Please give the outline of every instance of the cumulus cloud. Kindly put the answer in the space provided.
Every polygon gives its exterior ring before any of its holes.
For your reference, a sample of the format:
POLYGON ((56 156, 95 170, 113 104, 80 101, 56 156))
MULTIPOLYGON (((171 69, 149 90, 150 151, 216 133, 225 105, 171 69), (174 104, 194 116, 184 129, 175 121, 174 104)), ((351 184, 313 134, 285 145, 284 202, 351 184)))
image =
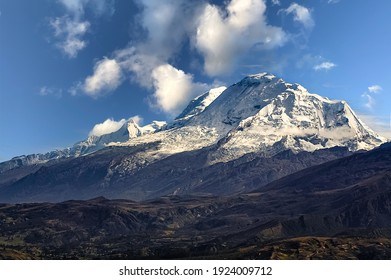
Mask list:
POLYGON ((110 133, 114 132, 120 129, 126 121, 125 119, 122 119, 118 121, 116 121, 111 118, 109 119, 107 119, 103 122, 95 125, 91 131, 90 130, 89 136, 99 136, 110 133))
POLYGON ((307 8, 296 3, 292 3, 285 11, 288 14, 293 14, 294 18, 294 21, 296 21, 302 24, 305 28, 310 29, 314 26, 314 21, 311 14, 311 11, 307 8))
POLYGON ((124 71, 130 72, 134 75, 131 77, 135 83, 136 82, 146 88, 151 89, 153 85, 152 84, 152 79, 151 75, 154 68, 162 64, 164 60, 152 54, 146 53, 140 51, 135 47, 130 47, 119 50, 114 53, 114 57, 124 71))
POLYGON ((69 92, 73 95, 80 91, 94 98, 99 97, 116 89, 121 83, 125 74, 129 72, 133 73, 135 81, 145 88, 149 89, 154 91, 153 98, 151 104, 153 108, 157 108, 163 112, 171 116, 175 116, 191 99, 207 90, 209 85, 193 81, 193 76, 182 71, 167 63, 163 63, 158 58, 144 54, 138 53, 135 48, 130 47, 115 52, 112 59, 104 58, 95 64, 93 75, 86 78, 83 83, 76 84, 69 92))
POLYGON ((318 71, 323 70, 327 71, 332 69, 333 68, 337 66, 336 64, 332 62, 326 62, 328 61, 324 62, 323 62, 314 66, 314 70, 318 71))
POLYGON ((179 70, 168 64, 164 64, 154 69, 152 73, 152 77, 155 90, 154 96, 156 100, 156 104, 165 112, 174 115, 178 114, 189 101, 200 93, 207 90, 207 85, 199 83, 194 83, 191 75, 185 73, 181 70, 179 70))
POLYGON ((110 61, 110 67, 100 64, 95 67, 94 75, 86 79, 83 84, 83 91, 92 96, 100 96, 102 91, 107 92, 117 87, 126 73, 131 73, 131 80, 137 83, 141 86, 154 92, 151 106, 171 115, 177 114, 181 107, 186 105, 190 99, 206 90, 206 85, 192 81, 193 77, 181 70, 177 69, 167 61, 171 59, 180 48, 191 28, 193 21, 189 19, 195 16, 196 5, 184 0, 171 0, 167 1, 149 0, 138 0, 137 3, 143 8, 139 18, 141 26, 146 32, 144 40, 114 52, 110 61), (107 68, 112 75, 105 75, 107 68), (106 77, 106 81, 102 81, 102 77, 106 77), (115 67, 115 71, 111 71, 115 67))
POLYGON ((281 5, 280 0, 271 0, 274 5, 281 5))
POLYGON ((92 97, 97 97, 115 89, 120 85, 122 78, 122 71, 119 65, 115 59, 104 58, 97 62, 94 67, 94 74, 86 78, 83 87, 84 92, 88 95, 92 97))
POLYGON ((382 91, 383 90, 381 86, 377 85, 373 85, 368 87, 368 91, 371 93, 378 93, 382 91))
POLYGON ((205 84, 199 83, 193 81, 193 76, 182 71, 167 63, 163 60, 153 55, 142 53, 132 46, 115 52, 114 56, 117 63, 124 72, 132 72, 134 81, 143 87, 154 91, 152 107, 157 108, 171 116, 173 116, 194 97, 205 91, 209 87, 205 84))
MULTIPOLYGON (((109 59, 102 60, 95 65, 94 74, 72 89, 70 93, 74 93, 76 88, 93 97, 98 97, 116 88, 126 75, 132 81, 153 92, 150 105, 171 116, 178 113, 192 98, 206 91, 208 86, 195 80, 193 76, 175 67, 176 57, 183 47, 190 47, 189 52, 197 51, 204 59, 204 68, 207 75, 214 76, 230 72, 236 65, 237 60, 251 50, 271 49, 283 45, 287 36, 281 28, 272 26, 267 23, 265 12, 266 8, 265 0, 232 0, 220 8, 202 1, 170 0, 165 1, 155 0, 135 0, 142 12, 137 16, 139 26, 138 30, 143 30, 140 38, 126 47, 112 53, 109 59), (108 72, 112 74, 107 77, 105 73, 107 68, 117 70, 108 72), (105 67, 110 62, 110 67, 105 67)), ((75 10, 80 9, 76 5, 75 10)))
POLYGON ((114 132, 119 130, 125 123, 131 119, 132 120, 138 125, 141 125, 143 119, 140 115, 136 115, 126 120, 127 119, 122 119, 118 121, 116 121, 111 118, 106 119, 104 122, 95 125, 91 131, 89 132, 89 136, 100 136, 114 132))
POLYGON ((269 49, 284 45, 286 38, 286 33, 280 28, 268 25, 265 14, 266 8, 266 3, 262 0, 231 0, 224 11, 215 5, 207 4, 198 19, 197 31, 194 41, 195 46, 204 57, 204 70, 208 75, 213 76, 227 73, 231 71, 242 54, 254 47, 266 49, 269 49))
POLYGON ((194 19, 198 11, 202 5, 202 1, 172 0, 163 1, 159 0, 137 0, 142 9, 142 12, 140 16, 140 23, 142 27, 146 32, 146 40, 138 44, 138 50, 143 53, 153 54, 163 60, 167 60, 169 58, 175 53, 186 38, 186 35, 192 32, 194 19))

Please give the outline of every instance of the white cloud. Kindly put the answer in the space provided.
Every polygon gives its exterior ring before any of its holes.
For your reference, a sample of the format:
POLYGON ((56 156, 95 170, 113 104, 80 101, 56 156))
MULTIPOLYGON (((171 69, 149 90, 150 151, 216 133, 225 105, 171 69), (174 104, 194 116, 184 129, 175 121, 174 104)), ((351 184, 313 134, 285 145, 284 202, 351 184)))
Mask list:
POLYGON ((118 121, 116 121, 111 118, 106 119, 104 122, 95 125, 91 131, 89 132, 89 136, 100 136, 114 132, 119 130, 128 120, 132 119, 136 124, 140 126, 143 122, 143 118, 139 115, 135 115, 127 120, 126 119, 122 119, 118 121))
POLYGON ((75 58, 81 50, 82 50, 87 46, 87 42, 84 38, 86 34, 89 30, 91 25, 89 21, 84 20, 85 8, 88 7, 98 16, 105 14, 112 14, 114 11, 114 4, 113 0, 58 0, 58 2, 62 4, 66 10, 66 15, 50 19, 50 25, 54 31, 54 35, 57 40, 56 46, 66 55, 70 58, 75 58))
POLYGON ((39 95, 42 96, 53 96, 58 98, 62 97, 62 89, 52 87, 44 86, 40 88, 39 95))
POLYGON ((370 110, 372 110, 375 108, 376 102, 375 98, 371 95, 374 94, 381 92, 383 89, 381 86, 377 85, 373 85, 368 87, 368 92, 364 92, 361 96, 364 100, 364 106, 370 110))
POLYGON ((281 5, 280 0, 271 0, 274 5, 281 5))
MULTIPOLYGON (((174 56, 191 28, 196 6, 184 0, 171 0, 167 1, 151 0, 138 0, 138 4, 142 7, 142 12, 139 18, 142 28, 146 31, 146 35, 145 39, 113 53, 112 57, 111 67, 103 67, 103 64, 96 65, 94 75, 86 79, 82 88, 84 92, 94 97, 101 96, 102 91, 107 92, 116 88, 122 80, 121 77, 126 73, 132 73, 130 79, 147 89, 154 91, 153 100, 150 104, 153 108, 157 108, 162 111, 170 115, 176 114, 181 106, 185 106, 195 94, 200 94, 205 86, 199 83, 193 82, 193 77, 174 67, 166 62, 174 56), (109 68, 112 75, 105 74, 109 68), (111 71, 113 67, 116 71, 111 71)), ((71 89, 71 93, 76 91, 71 89)))
POLYGON ((153 97, 152 107, 157 108, 171 116, 178 114, 183 107, 194 97, 207 90, 208 85, 199 83, 193 81, 193 76, 182 71, 167 63, 155 56, 141 53, 134 47, 129 47, 114 53, 115 59, 123 71, 130 72, 134 74, 133 78, 138 84, 147 89, 154 91, 153 97))
POLYGON ((205 62, 204 69, 208 75, 213 76, 228 73, 233 69, 238 60, 245 52, 254 47, 266 49, 270 49, 281 46, 286 42, 286 33, 280 28, 268 25, 265 14, 266 9, 266 5, 263 0, 231 0, 228 4, 224 11, 215 5, 207 4, 198 19, 198 24, 196 34, 194 40, 194 45, 204 57, 205 62))
POLYGON ((138 0, 138 2, 142 8, 142 12, 140 16, 140 23, 143 29, 148 32, 146 40, 137 46, 139 53, 148 54, 152 54, 163 60, 166 60, 172 56, 178 49, 186 37, 186 34, 191 33, 194 26, 194 18, 202 2, 198 2, 182 0, 168 0, 164 1, 158 0, 138 0))
POLYGON ((314 21, 311 14, 311 11, 307 8, 296 3, 293 3, 284 11, 288 14, 293 14, 294 18, 294 20, 301 23, 305 28, 310 29, 314 26, 314 21))
POLYGON ((328 0, 328 4, 335 4, 340 2, 340 0, 328 0))
POLYGON ((174 115, 196 95, 200 94, 205 90, 206 86, 202 84, 194 82, 193 77, 177 69, 168 62, 177 52, 181 47, 182 42, 186 39, 187 34, 191 33, 194 20, 190 20, 195 16, 198 4, 190 3, 184 0, 171 0, 167 1, 153 0, 138 0, 137 3, 143 8, 139 18, 141 27, 146 31, 145 39, 113 53, 113 58, 119 66, 123 73, 128 72, 132 73, 130 79, 137 83, 141 86, 154 92, 153 96, 153 100, 150 105, 170 115, 174 115))
POLYGON ((171 115, 177 115, 190 100, 201 93, 207 90, 207 85, 198 83, 193 83, 193 77, 190 75, 185 73, 181 70, 179 70, 168 64, 164 64, 155 68, 152 73, 152 77, 155 90, 154 96, 157 104, 163 111, 171 115))
POLYGON ((328 71, 338 66, 334 63, 330 61, 328 61, 323 57, 318 55, 306 54, 296 61, 296 67, 300 69, 305 68, 311 68, 315 70, 316 71, 328 71))
POLYGON ((383 90, 381 86, 377 85, 371 85, 373 86, 369 86, 368 89, 370 93, 378 93, 383 90))
POLYGON ((118 121, 116 121, 112 119, 107 119, 102 123, 96 124, 91 131, 90 130, 89 136, 99 136, 110 133, 114 132, 120 129, 126 121, 125 119, 122 119, 118 121))
POLYGON ((367 93, 363 93, 361 96, 364 100, 364 106, 369 109, 372 110, 373 110, 376 104, 375 100, 371 95, 367 93))
POLYGON ((89 1, 81 0, 58 0, 68 11, 78 16, 81 16, 83 13, 84 15, 84 5, 89 1))
POLYGON ((156 57, 152 55, 138 53, 135 47, 130 47, 115 52, 112 59, 105 58, 97 62, 95 66, 93 75, 86 78, 84 83, 78 83, 69 90, 72 95, 81 90, 86 94, 94 98, 99 97, 117 88, 121 83, 126 72, 134 73, 133 77, 137 83, 143 87, 154 91, 153 100, 151 106, 158 109, 171 116, 177 115, 191 99, 207 90, 208 86, 206 84, 198 83, 193 81, 193 76, 177 69, 168 63, 164 63, 156 57))
POLYGON ((58 0, 66 9, 67 11, 76 17, 82 17, 84 14, 87 7, 93 11, 97 16, 100 16, 104 14, 112 15, 114 12, 114 0, 58 0))
POLYGON ((87 21, 80 21, 76 19, 72 19, 67 16, 63 16, 50 20, 50 24, 54 31, 54 36, 59 40, 56 45, 60 50, 70 58, 76 57, 79 52, 86 47, 87 43, 83 38, 83 37, 88 31, 90 27, 90 23, 87 21))
POLYGON ((144 118, 138 115, 136 115, 134 116, 129 118, 130 121, 130 119, 134 121, 133 122, 140 126, 142 125, 144 119, 142 119, 144 118))
POLYGON ((323 70, 327 71, 332 69, 333 68, 337 66, 335 63, 331 62, 323 62, 319 64, 314 66, 314 70, 318 71, 323 70))
POLYGON ((115 51, 110 57, 115 63, 115 68, 120 68, 110 77, 102 74, 106 72, 100 64, 95 66, 94 74, 81 83, 73 87, 70 91, 72 95, 81 88, 84 92, 94 97, 99 97, 104 93, 115 89, 127 74, 132 81, 153 92, 151 106, 171 116, 178 113, 191 99, 207 90, 207 85, 194 81, 193 76, 175 68, 174 64, 176 56, 184 46, 185 41, 189 41, 192 48, 200 52, 204 57, 205 63, 204 67, 207 73, 212 76, 228 72, 234 68, 238 59, 251 49, 270 49, 283 45, 286 40, 286 33, 280 28, 267 25, 265 13, 266 7, 264 0, 231 0, 223 10, 213 5, 207 4, 203 1, 191 2, 184 0, 136 0, 142 11, 138 18, 140 26, 144 33, 138 38, 144 38, 131 43, 125 48, 115 51))
POLYGON ((151 75, 154 68, 163 63, 163 60, 159 58, 152 54, 144 53, 140 52, 136 47, 130 47, 114 52, 114 57, 124 71, 132 72, 134 76, 131 78, 136 82, 142 86, 148 89, 152 89, 152 79, 151 75))
POLYGON ((120 85, 122 78, 122 71, 119 65, 115 59, 104 58, 97 62, 94 67, 94 71, 93 75, 86 78, 82 88, 84 92, 88 95, 92 97, 98 97, 108 92, 116 89, 120 85))
POLYGON ((374 115, 362 114, 358 114, 359 118, 369 127, 377 133, 382 136, 387 138, 391 141, 391 113, 390 116, 382 115, 374 115))

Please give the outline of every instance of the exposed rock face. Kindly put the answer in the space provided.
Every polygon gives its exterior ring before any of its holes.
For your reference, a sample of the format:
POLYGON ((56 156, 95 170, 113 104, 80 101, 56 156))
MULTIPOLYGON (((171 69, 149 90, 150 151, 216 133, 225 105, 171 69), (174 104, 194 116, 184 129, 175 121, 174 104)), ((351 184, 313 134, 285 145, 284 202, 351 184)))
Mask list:
POLYGON ((0 258, 75 259, 114 259, 147 258, 238 259, 391 259, 391 148, 385 145, 380 148, 369 152, 357 154, 303 170, 250 193, 227 197, 199 196, 170 196, 144 202, 137 202, 126 200, 109 200, 102 197, 86 201, 70 201, 54 204, 50 203, 9 205, 0 203, 0 234, 2 238, 0 258), (329 177, 331 173, 335 174, 333 181, 329 177), (349 168, 355 172, 344 173, 349 168))

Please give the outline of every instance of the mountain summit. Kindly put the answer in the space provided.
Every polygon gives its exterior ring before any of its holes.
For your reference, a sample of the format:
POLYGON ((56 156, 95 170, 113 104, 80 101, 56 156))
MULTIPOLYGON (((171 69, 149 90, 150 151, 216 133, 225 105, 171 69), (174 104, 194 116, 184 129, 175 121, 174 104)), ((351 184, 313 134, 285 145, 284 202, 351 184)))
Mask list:
POLYGON ((334 147, 347 147, 350 151, 369 150, 383 143, 386 139, 376 134, 364 124, 361 121, 345 101, 336 101, 310 93, 301 85, 288 83, 268 73, 247 76, 238 83, 231 86, 225 91, 201 114, 193 118, 189 125, 205 126, 216 129, 221 138, 219 150, 221 160, 228 161, 250 152, 260 152, 270 157, 283 150, 292 150, 293 152, 310 151, 334 147))
POLYGON ((345 147, 354 152, 360 150, 370 150, 384 143, 386 139, 376 134, 361 121, 345 101, 336 101, 311 93, 301 85, 288 83, 268 73, 263 73, 248 76, 239 82, 216 94, 211 98, 210 92, 193 100, 185 110, 172 124, 167 126, 166 130, 149 136, 130 140, 119 145, 133 145, 142 143, 159 141, 161 150, 165 154, 171 154, 198 149, 216 144, 217 148, 210 154, 210 164, 218 162, 228 162, 249 153, 260 153, 266 157, 271 157, 285 150, 289 150, 295 153, 306 151, 308 152, 335 147, 345 147), (200 102, 206 95, 209 99, 208 105, 199 110, 194 110, 200 102), (213 102, 209 101, 214 97, 213 102))
POLYGON ((56 201, 68 199, 87 199, 99 196, 140 200, 159 197, 163 195, 205 193, 221 195, 253 190, 282 177, 305 168, 362 150, 370 150, 387 141, 362 123, 346 102, 331 100, 309 92, 301 85, 288 83, 267 72, 248 76, 227 88, 213 89, 195 98, 172 123, 157 122, 141 127, 131 120, 127 121, 118 131, 98 137, 94 135, 70 148, 41 155, 22 156, 0 164, 0 198, 5 197, 7 201, 56 201))

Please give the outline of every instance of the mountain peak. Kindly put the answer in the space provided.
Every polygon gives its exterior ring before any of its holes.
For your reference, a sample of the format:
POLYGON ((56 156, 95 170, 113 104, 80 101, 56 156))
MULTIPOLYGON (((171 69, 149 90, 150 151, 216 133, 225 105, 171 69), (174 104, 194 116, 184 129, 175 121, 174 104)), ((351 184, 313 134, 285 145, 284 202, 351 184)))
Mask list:
POLYGON ((251 74, 247 75, 245 79, 248 78, 248 79, 261 80, 271 80, 275 78, 276 78, 276 76, 268 72, 260 72, 262 73, 251 74))
POLYGON ((182 113, 171 124, 155 121, 148 125, 141 127, 133 120, 128 120, 118 131, 98 137, 94 137, 78 143, 71 148, 49 153, 38 157, 33 157, 29 162, 68 157, 75 157, 101 149, 108 145, 133 146, 148 143, 159 143, 159 152, 153 151, 143 156, 152 161, 172 154, 213 146, 214 151, 209 154, 209 163, 224 162, 236 159, 248 153, 257 153, 269 158, 282 151, 289 150, 295 153, 304 151, 311 152, 316 150, 337 147, 347 147, 350 151, 369 150, 383 143, 385 139, 379 136, 366 126, 356 115, 345 101, 332 100, 310 92, 298 83, 291 84, 269 73, 265 72, 246 76, 239 82, 234 84, 227 88, 223 87, 212 89, 192 100, 182 113))
POLYGON ((176 120, 183 119, 188 119, 200 113, 205 110, 205 108, 209 106, 226 88, 225 86, 223 86, 216 88, 212 88, 212 89, 198 96, 192 100, 190 102, 186 108, 184 110, 176 119, 176 120))

